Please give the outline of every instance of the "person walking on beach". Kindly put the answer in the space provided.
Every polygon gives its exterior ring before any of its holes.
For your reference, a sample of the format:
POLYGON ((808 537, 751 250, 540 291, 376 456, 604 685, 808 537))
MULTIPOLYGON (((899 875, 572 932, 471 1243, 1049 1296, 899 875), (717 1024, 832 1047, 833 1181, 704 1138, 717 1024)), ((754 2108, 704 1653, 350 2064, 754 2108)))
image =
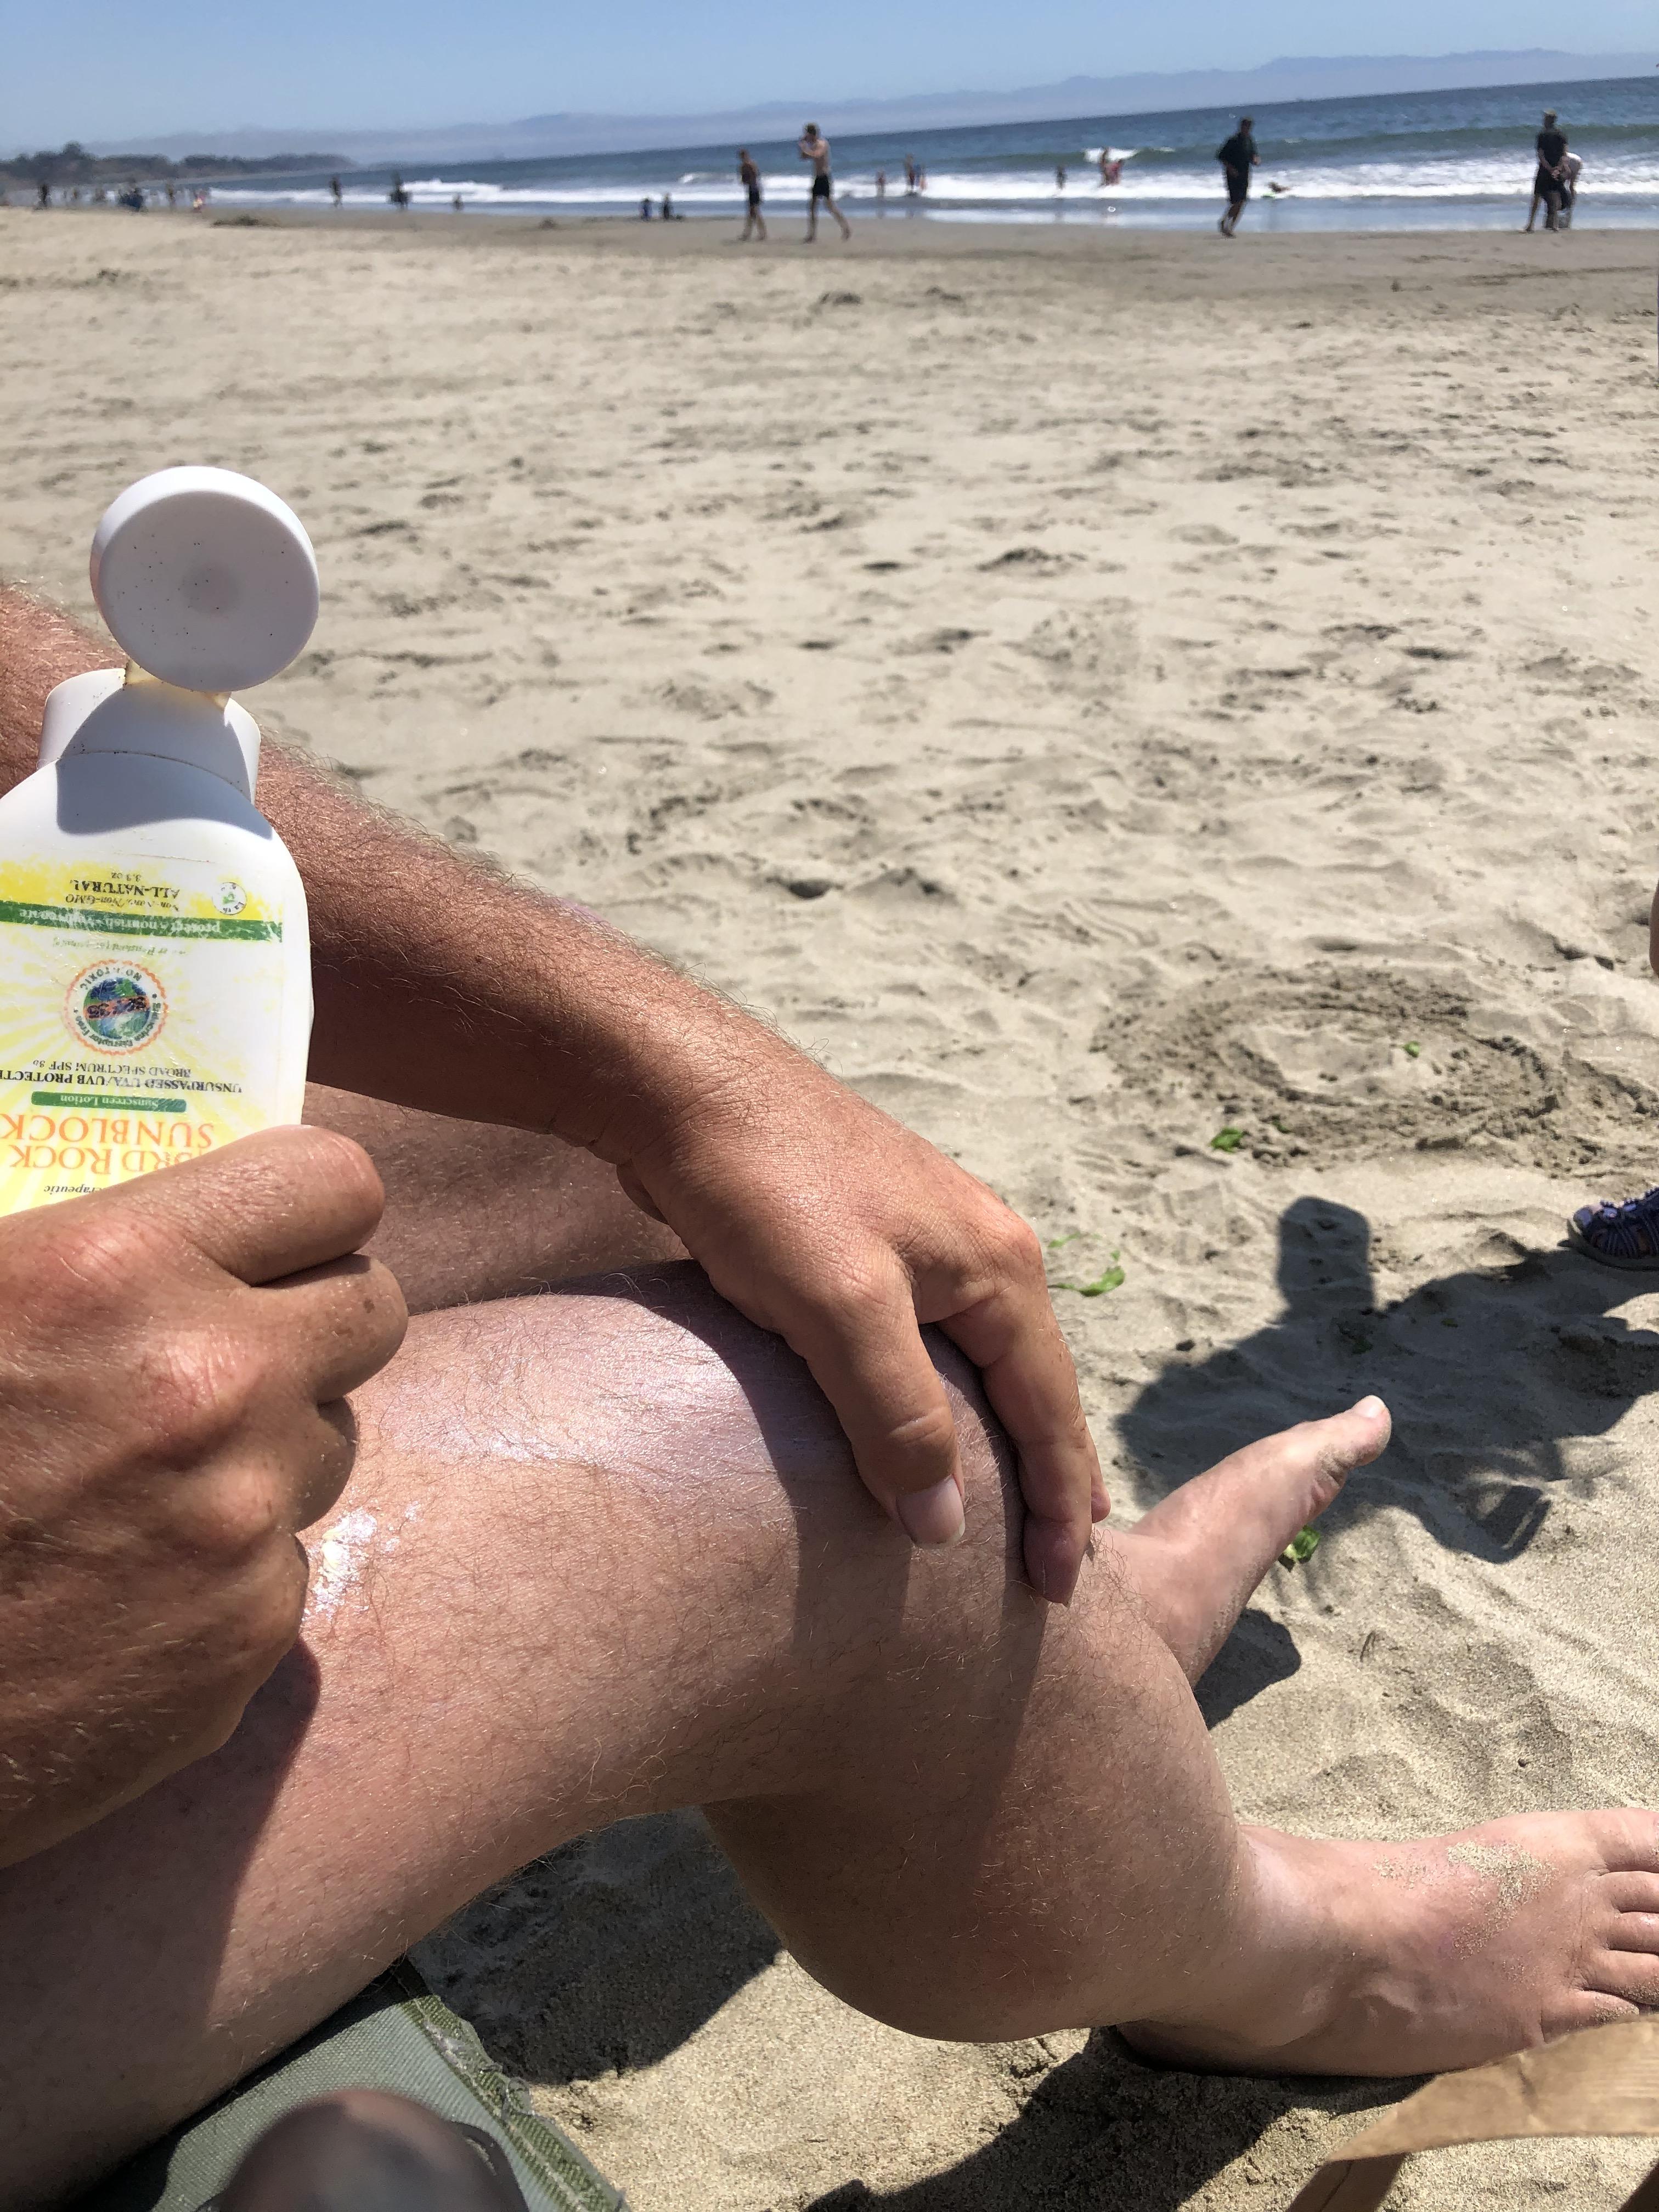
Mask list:
POLYGON ((341 179, 337 174, 331 179, 330 189, 333 205, 337 209, 343 204, 343 189, 341 179))
POLYGON ((763 189, 760 173, 748 149, 739 149, 739 178, 746 196, 746 216, 740 242, 747 242, 752 234, 763 242, 768 235, 762 211, 763 189))
POLYGON ((1218 149, 1217 157, 1223 167, 1228 198, 1228 207, 1218 226, 1222 235, 1231 238, 1235 234, 1237 223, 1243 213, 1249 190, 1250 170, 1260 163, 1253 133, 1253 117, 1242 117, 1238 131, 1218 149))
POLYGON ((1055 181, 1057 192, 1063 193, 1066 188, 1067 172, 1063 163, 1057 163, 1055 169, 1055 181))
POLYGON ((914 194, 917 188, 917 170, 914 157, 907 155, 904 160, 905 187, 907 194, 914 194))
POLYGON ((850 238, 850 228, 834 199, 830 144, 820 133, 816 123, 808 121, 797 148, 800 158, 811 163, 812 173, 805 243, 816 241, 818 204, 821 200, 838 224, 843 240, 850 238))
POLYGON ((1559 229, 1565 163, 1567 156, 1567 137, 1559 130, 1556 111, 1545 111, 1535 145, 1537 165, 1525 232, 1533 232, 1540 201, 1546 210, 1545 228, 1549 230, 1559 229))

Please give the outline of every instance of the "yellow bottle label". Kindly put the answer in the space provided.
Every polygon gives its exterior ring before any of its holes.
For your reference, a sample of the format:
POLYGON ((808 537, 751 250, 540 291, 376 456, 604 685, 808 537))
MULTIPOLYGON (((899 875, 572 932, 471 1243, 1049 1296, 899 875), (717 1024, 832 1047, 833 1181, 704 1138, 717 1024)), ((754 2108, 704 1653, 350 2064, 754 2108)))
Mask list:
POLYGON ((147 860, 132 867, 56 859, 0 862, 0 1214, 80 1194, 201 1155, 271 1123, 276 1083, 284 979, 282 913, 211 860, 147 860))

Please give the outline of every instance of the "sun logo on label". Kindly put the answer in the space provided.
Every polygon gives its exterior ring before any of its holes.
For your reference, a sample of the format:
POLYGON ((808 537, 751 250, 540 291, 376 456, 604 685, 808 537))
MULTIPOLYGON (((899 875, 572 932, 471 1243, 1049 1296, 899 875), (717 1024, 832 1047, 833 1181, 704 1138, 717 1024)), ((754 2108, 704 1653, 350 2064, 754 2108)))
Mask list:
POLYGON ((229 917, 240 914, 248 904, 248 895, 244 886, 235 880, 228 878, 221 882, 214 895, 214 904, 222 915, 229 917))
POLYGON ((70 987, 64 1006, 65 1018, 72 1034, 102 1052, 131 1053, 151 1042, 162 1028, 167 1012, 166 997, 160 981, 148 969, 132 963, 105 961, 84 969, 70 987))

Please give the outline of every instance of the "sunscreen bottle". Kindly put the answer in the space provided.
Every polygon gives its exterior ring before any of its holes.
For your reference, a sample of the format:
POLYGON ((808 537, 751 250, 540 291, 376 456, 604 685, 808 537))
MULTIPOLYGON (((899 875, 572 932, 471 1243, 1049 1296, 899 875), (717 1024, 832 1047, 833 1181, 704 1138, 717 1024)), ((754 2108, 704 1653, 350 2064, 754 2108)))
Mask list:
POLYGON ((93 597, 129 665, 70 678, 47 698, 38 769, 0 800, 0 1213, 88 1193, 204 1154, 259 1128, 301 1121, 312 1012, 308 926, 303 888, 289 854, 253 804, 260 741, 258 725, 228 694, 274 677, 304 648, 319 611, 317 565, 307 532, 285 503, 250 478, 214 467, 175 467, 144 478, 112 502, 94 535, 90 570, 93 597))

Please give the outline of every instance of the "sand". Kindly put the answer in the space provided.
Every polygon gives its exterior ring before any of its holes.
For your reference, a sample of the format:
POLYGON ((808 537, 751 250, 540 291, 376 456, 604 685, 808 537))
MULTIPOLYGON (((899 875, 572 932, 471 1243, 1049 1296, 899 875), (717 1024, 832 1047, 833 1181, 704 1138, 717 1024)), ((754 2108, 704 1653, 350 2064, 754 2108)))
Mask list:
MULTIPOLYGON (((1120 1286, 1057 1294, 1121 1509, 1129 1516, 1236 1441, 1379 1389, 1395 1408, 1397 1441, 1337 1510, 1310 1565, 1272 1574, 1204 1690, 1221 1758, 1247 1814, 1316 1831, 1399 1835, 1518 1808, 1659 1799, 1651 1551, 1659 1310, 1643 1278, 1595 1269, 1559 1246, 1572 1205, 1659 1176, 1659 994, 1644 956, 1656 848, 1655 401, 1652 254, 1634 237, 1174 238, 875 223, 807 254, 781 210, 771 246, 738 249, 726 226, 264 225, 14 210, 1 216, 1 567, 82 610, 88 531, 112 490, 147 468, 208 459, 264 476, 300 507, 319 543, 327 596, 313 651, 262 697, 265 722, 343 763, 368 793, 590 903, 780 1020, 843 1075, 983 1173, 1052 1240, 1055 1282, 1120 1286)), ((562 1851, 460 1916, 423 1959, 644 2212, 1086 2207, 1116 2212, 1283 2204, 1320 2154, 1401 2085, 1252 2084, 1142 2071, 1081 2034, 981 2051, 922 2043, 868 2024, 816 1990, 777 1949, 690 1818, 631 1826, 562 1851)), ((1393 2201, 1423 2211, 1615 2203, 1641 2151, 1574 2145, 1425 2163, 1393 2201)))

